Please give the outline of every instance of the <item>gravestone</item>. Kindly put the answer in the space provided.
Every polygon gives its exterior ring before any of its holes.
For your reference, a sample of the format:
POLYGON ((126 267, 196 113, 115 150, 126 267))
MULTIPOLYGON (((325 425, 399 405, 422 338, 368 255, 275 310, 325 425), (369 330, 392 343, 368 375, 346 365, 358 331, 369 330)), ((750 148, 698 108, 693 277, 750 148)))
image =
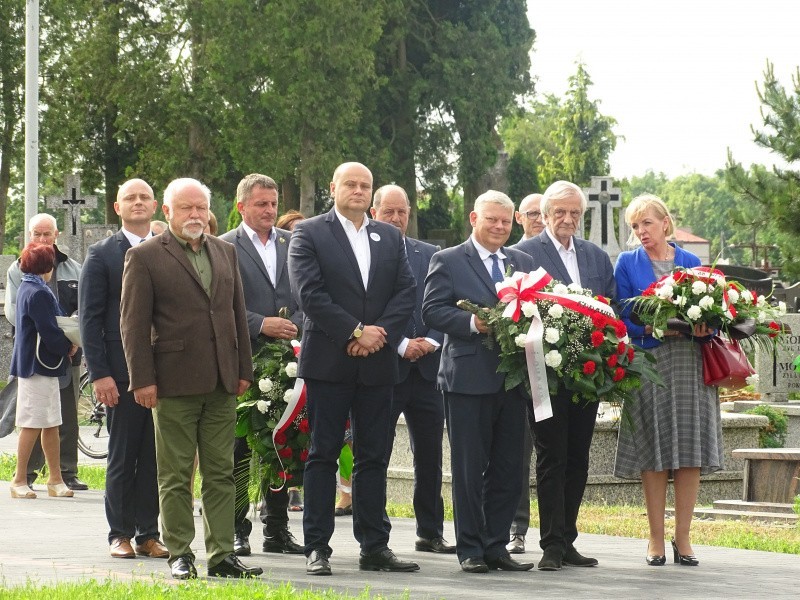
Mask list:
POLYGON ((622 251, 618 240, 614 223, 614 211, 622 208, 621 195, 621 189, 613 187, 613 178, 606 176, 591 176, 591 187, 584 189, 588 200, 588 208, 591 212, 591 225, 589 237, 589 241, 599 246, 606 251, 613 263, 622 251))
POLYGON ((97 207, 97 196, 82 196, 80 186, 80 176, 76 174, 65 175, 65 193, 64 197, 52 196, 47 197, 45 203, 47 208, 65 210, 65 225, 59 232, 58 246, 76 261, 82 262, 84 257, 83 228, 80 217, 80 210, 97 207))
POLYGON ((88 224, 83 226, 82 256, 86 257, 86 252, 89 246, 107 237, 113 236, 118 230, 118 226, 115 224, 106 224, 102 225, 96 224, 88 224))
POLYGON ((782 316, 781 321, 791 327, 792 333, 783 337, 774 350, 763 351, 759 348, 756 352, 756 363, 755 367, 759 377, 756 389, 761 395, 762 402, 771 403, 788 402, 788 393, 800 393, 800 373, 794 370, 792 363, 800 353, 800 314, 793 313, 782 316))

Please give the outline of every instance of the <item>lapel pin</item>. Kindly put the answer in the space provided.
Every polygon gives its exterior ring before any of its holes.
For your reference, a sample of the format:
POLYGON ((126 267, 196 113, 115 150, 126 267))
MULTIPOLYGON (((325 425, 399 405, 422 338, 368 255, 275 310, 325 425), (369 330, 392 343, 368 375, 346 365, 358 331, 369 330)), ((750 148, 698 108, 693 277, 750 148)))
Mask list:
POLYGON ((281 244, 285 244, 286 242, 286 241, 284 237, 280 237, 279 240, 281 244))
POLYGON ((374 232, 372 232, 371 234, 370 232, 370 237, 373 241, 377 242, 381 239, 379 234, 374 232))

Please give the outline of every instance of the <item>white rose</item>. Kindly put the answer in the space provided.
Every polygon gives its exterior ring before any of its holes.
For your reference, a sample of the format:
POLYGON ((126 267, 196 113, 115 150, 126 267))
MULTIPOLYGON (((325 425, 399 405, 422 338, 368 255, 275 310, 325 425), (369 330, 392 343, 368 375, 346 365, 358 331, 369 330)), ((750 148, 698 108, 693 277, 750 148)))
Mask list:
POLYGON ((553 289, 553 293, 559 295, 564 295, 568 293, 568 287, 561 283, 559 283, 554 285, 553 289))
POLYGON ((746 384, 748 385, 755 386, 759 381, 759 376, 756 372, 755 374, 751 375, 746 378, 746 384))
POLYGON ((563 360, 562 356, 557 350, 552 350, 544 356, 545 364, 552 368, 558 368, 561 364, 563 360))
POLYGON ((257 410, 263 414, 265 414, 269 408, 270 404, 270 402, 264 400, 261 400, 257 401, 256 406, 257 410))
POLYGON ((694 281, 692 284, 692 294, 699 295, 704 293, 708 290, 706 284, 700 281, 694 281))
POLYGON ((673 304, 677 305, 679 307, 684 307, 688 300, 686 296, 680 295, 678 295, 672 300, 673 304))
POLYGON ((258 381, 258 386, 261 392, 266 394, 270 392, 274 386, 273 382, 268 378, 263 378, 258 381))
POLYGON ((700 308, 707 310, 711 309, 714 305, 714 301, 713 297, 706 295, 698 302, 700 308))
POLYGON ((753 300, 753 296, 751 292, 748 290, 743 290, 740 295, 742 300, 746 303, 751 304, 752 304, 753 300))
POLYGON ((285 403, 289 403, 291 400, 293 396, 294 391, 293 388, 289 388, 285 391, 283 399, 285 403))
POLYGON ((535 314, 536 310, 536 304, 532 302, 527 301, 522 303, 521 308, 523 313, 526 318, 531 318, 535 314))
POLYGON ((558 304, 554 304, 548 309, 548 313, 550 317, 557 318, 561 318, 563 314, 564 310, 562 306, 558 304))
POLYGON ((525 346, 526 338, 527 338, 526 334, 520 334, 515 337, 514 340, 516 346, 522 348, 526 347, 525 346))
POLYGON ((763 323, 767 321, 768 317, 767 313, 763 311, 759 311, 756 318, 758 323, 763 323))
POLYGON ((757 298, 757 306, 762 307, 766 305, 766 299, 763 295, 759 295, 757 298))
POLYGON ((294 378, 298 376, 297 375, 298 366, 297 362, 290 362, 285 365, 285 371, 288 377, 294 378))
POLYGON ((672 276, 668 276, 670 277, 665 278, 662 282, 663 285, 674 286, 676 282, 672 276))
POLYGON ((667 300, 672 298, 674 290, 672 286, 664 285, 660 285, 655 291, 656 296, 662 299, 667 300))
POLYGON ((561 332, 555 328, 549 327, 545 329, 545 339, 549 344, 554 344, 558 342, 561 336, 561 332))
POLYGON ((732 304, 733 304, 739 301, 740 295, 738 291, 736 289, 730 288, 728 291, 728 302, 732 304))
POLYGON ((570 292, 577 293, 581 293, 584 289, 579 285, 575 283, 570 283, 567 287, 567 288, 570 292))
POLYGON ((781 316, 786 314, 786 303, 782 301, 779 301, 778 306, 778 312, 781 316))
POLYGON ((699 319, 702 315, 702 309, 696 305, 692 305, 687 311, 687 316, 690 320, 695 321, 699 319))

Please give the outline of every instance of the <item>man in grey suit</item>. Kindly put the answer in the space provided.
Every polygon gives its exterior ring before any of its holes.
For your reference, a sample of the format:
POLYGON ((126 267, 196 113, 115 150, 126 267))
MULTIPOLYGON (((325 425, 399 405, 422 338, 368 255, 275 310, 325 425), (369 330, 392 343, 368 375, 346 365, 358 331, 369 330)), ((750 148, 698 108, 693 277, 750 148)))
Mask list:
MULTIPOLYGON (((417 527, 416 550, 439 553, 454 553, 456 549, 443 538, 444 507, 441 494, 442 476, 442 442, 444 422, 443 396, 436 383, 443 334, 426 326, 422 321, 421 312, 424 290, 424 282, 432 255, 440 248, 406 236, 410 210, 409 199, 404 189, 396 185, 386 185, 375 191, 371 213, 374 219, 394 225, 402 232, 406 247, 409 264, 417 284, 415 308, 397 350, 400 381, 393 389, 392 408, 386 459, 388 465, 391 457, 397 423, 400 413, 404 415, 414 458, 414 487, 413 504, 417 527)), ((389 530, 391 525, 387 517, 384 523, 389 530)))
POLYGON ((159 540, 158 523, 159 514, 154 429, 151 410, 137 404, 128 388, 129 376, 120 333, 120 307, 122 280, 125 255, 130 248, 151 237, 150 221, 157 207, 152 188, 142 179, 132 179, 120 186, 114 208, 121 221, 121 228, 116 234, 89 246, 79 282, 79 315, 86 363, 95 396, 106 408, 108 433, 108 453, 105 489, 105 510, 109 528, 108 539, 112 558, 134 558, 136 554, 159 558, 168 558, 168 551, 159 540), (130 545, 133 538, 136 543, 135 548, 130 545))
MULTIPOLYGON (((241 275, 251 344, 254 356, 267 342, 276 339, 292 339, 297 337, 302 314, 297 311, 297 305, 291 294, 287 265, 287 260, 290 232, 274 227, 278 209, 278 186, 272 178, 259 174, 249 174, 237 186, 237 208, 242 217, 242 223, 234 230, 219 237, 236 247, 239 269, 241 275), (286 309, 291 316, 287 318, 278 315, 281 309, 286 309)), ((288 492, 285 486, 278 491, 272 491, 268 485, 263 485, 264 506, 264 552, 303 554, 303 548, 294 538, 288 528, 288 492)), ((249 507, 246 481, 250 471, 241 466, 249 461, 251 453, 245 438, 236 438, 234 446, 234 463, 237 495, 236 502, 234 550, 238 556, 250 555, 249 534, 253 526, 246 517, 249 507)))
POLYGON ((476 198, 470 217, 473 235, 461 245, 441 251, 433 255, 428 273, 422 311, 424 323, 445 334, 437 383, 444 392, 446 417, 451 449, 451 462, 457 555, 463 571, 482 574, 490 569, 521 571, 533 568, 533 563, 518 563, 511 558, 505 547, 509 530, 521 493, 521 478, 526 401, 521 387, 505 390, 504 375, 496 372, 500 361, 498 348, 489 349, 484 344, 488 330, 487 324, 477 316, 457 308, 457 302, 463 298, 488 308, 498 302, 495 284, 502 281, 505 270, 530 272, 534 264, 527 254, 503 246, 511 234, 514 206, 506 194, 491 190, 476 198))
MULTIPOLYGON (((537 490, 540 520, 540 546, 544 552, 538 568, 547 571, 561 570, 562 564, 573 566, 595 566, 599 562, 594 558, 582 556, 574 547, 577 536, 577 518, 588 475, 589 452, 598 408, 598 402, 572 403, 572 393, 560 386, 558 394, 551 400, 554 414, 552 418, 533 423, 534 441, 537 452, 537 490)), ((554 278, 566 284, 575 283, 613 300, 617 292, 610 258, 600 247, 574 236, 581 218, 586 209, 587 201, 580 187, 567 181, 558 181, 547 188, 540 203, 547 229, 538 236, 517 244, 516 248, 527 253, 533 258, 536 268, 542 267, 554 278)))
POLYGON ((233 444, 236 418, 236 397, 246 391, 254 376, 242 285, 234 246, 203 232, 209 221, 210 190, 195 179, 185 178, 172 181, 165 190, 163 209, 169 223, 169 230, 127 251, 122 285, 121 328, 123 347, 130 374, 130 388, 138 405, 153 409, 161 518, 172 576, 177 579, 197 578, 191 546, 195 533, 190 485, 196 453, 202 478, 202 495, 205 541, 209 577, 245 577, 262 574, 262 568, 244 566, 233 552, 234 526, 233 444))

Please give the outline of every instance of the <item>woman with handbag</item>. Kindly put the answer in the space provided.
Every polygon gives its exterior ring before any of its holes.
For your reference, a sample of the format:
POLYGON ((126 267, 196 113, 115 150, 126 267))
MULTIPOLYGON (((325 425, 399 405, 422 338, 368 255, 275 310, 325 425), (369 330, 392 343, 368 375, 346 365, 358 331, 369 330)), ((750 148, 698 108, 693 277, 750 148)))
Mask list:
POLYGON ((653 337, 651 327, 631 322, 631 304, 623 301, 640 295, 650 284, 679 267, 696 267, 701 264, 698 257, 667 241, 674 231, 674 222, 664 202, 656 196, 644 195, 634 199, 626 209, 625 218, 632 230, 630 244, 639 244, 639 248, 619 254, 615 268, 618 298, 623 306, 622 315, 633 343, 653 353, 657 361, 656 367, 666 383, 663 387, 644 380, 635 402, 626 407, 632 418, 633 427, 620 426, 615 464, 615 476, 628 479, 641 479, 649 524, 649 542, 645 562, 652 566, 661 566, 666 562, 664 520, 668 479, 673 477, 675 498, 675 528, 672 546, 675 563, 695 567, 699 562, 693 553, 690 540, 690 528, 701 475, 723 469, 723 447, 720 409, 717 388, 704 385, 700 343, 712 333, 705 324, 694 325, 691 336, 667 329, 661 341, 653 337))
POLYGON ((49 497, 72 497, 73 493, 61 478, 59 428, 61 421, 60 397, 58 377, 64 374, 78 347, 70 342, 58 325, 55 316, 62 314, 55 296, 48 286, 55 263, 55 253, 52 245, 30 243, 22 252, 19 262, 23 276, 16 298, 16 333, 12 356, 10 373, 18 378, 16 421, 19 432, 16 473, 10 489, 13 498, 36 499, 36 494, 28 487, 26 479, 27 465, 35 442, 41 431, 42 445, 49 471, 47 486, 49 497))

